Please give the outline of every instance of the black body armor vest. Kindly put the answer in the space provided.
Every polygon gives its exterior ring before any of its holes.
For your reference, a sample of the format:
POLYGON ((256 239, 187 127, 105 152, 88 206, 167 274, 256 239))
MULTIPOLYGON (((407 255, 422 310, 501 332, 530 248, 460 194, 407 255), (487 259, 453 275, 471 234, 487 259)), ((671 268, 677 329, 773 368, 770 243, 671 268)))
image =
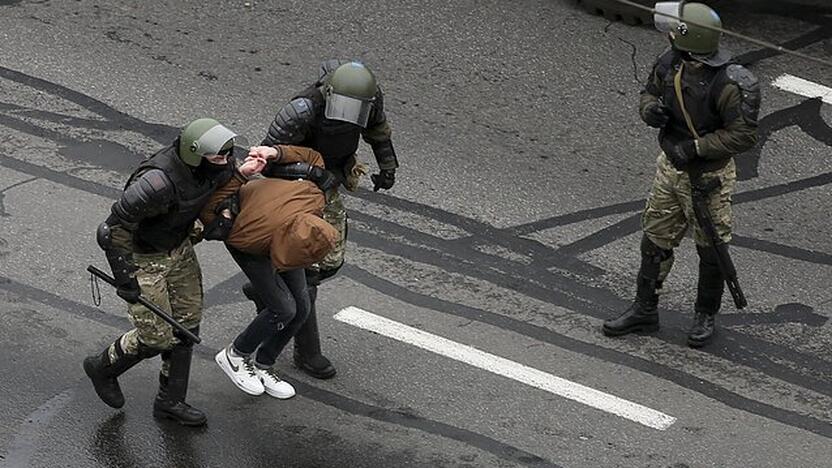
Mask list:
POLYGON ((186 165, 177 154, 175 146, 169 146, 143 161, 130 178, 125 187, 130 185, 136 176, 150 169, 158 169, 163 171, 172 183, 174 196, 167 212, 141 221, 134 233, 134 246, 139 253, 152 253, 169 251, 180 245, 188 237, 194 222, 216 188, 227 183, 233 173, 232 167, 229 163, 229 169, 209 177, 201 178, 196 176, 191 168, 186 165))

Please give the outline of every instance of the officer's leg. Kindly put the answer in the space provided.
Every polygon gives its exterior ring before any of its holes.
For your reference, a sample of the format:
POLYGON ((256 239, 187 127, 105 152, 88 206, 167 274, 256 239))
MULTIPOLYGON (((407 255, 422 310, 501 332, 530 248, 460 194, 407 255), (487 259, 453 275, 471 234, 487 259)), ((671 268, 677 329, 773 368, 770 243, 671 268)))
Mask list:
MULTIPOLYGON (((142 360, 157 355, 170 345, 170 327, 141 304, 130 304, 128 308, 128 313, 135 328, 123 335, 110 345, 99 355, 87 357, 83 365, 85 372, 92 381, 97 394, 109 407, 120 408, 124 403, 124 397, 117 380, 119 376, 142 360)), ((143 296, 166 310, 170 310, 167 287, 164 271, 156 257, 136 256, 137 277, 143 296)))
MULTIPOLYGON (((725 280, 719 267, 716 253, 699 226, 695 224, 694 231, 694 239, 697 245, 697 252, 699 256, 697 295, 694 310, 694 321, 688 335, 688 345, 695 348, 704 346, 711 340, 715 332, 715 318, 720 309, 725 285, 725 280)), ((709 209, 717 234, 726 245, 731 240, 732 220, 731 198, 736 181, 735 167, 732 161, 724 168, 708 176, 719 177, 722 185, 719 190, 715 191, 709 199, 709 209)))
POLYGON ((308 317, 295 336, 295 343, 293 359, 296 366, 315 378, 324 379, 331 378, 336 374, 336 370, 330 361, 322 355, 320 341, 316 310, 317 289, 320 282, 335 275, 343 264, 348 230, 348 223, 345 209, 338 191, 329 194, 327 204, 324 210, 324 218, 335 227, 339 234, 338 240, 334 249, 325 257, 323 261, 309 268, 306 273, 309 292, 310 308, 308 317))
MULTIPOLYGON (((171 419, 184 425, 195 426, 205 425, 207 418, 203 412, 185 403, 188 388, 193 344, 184 337, 180 338, 173 335, 172 327, 167 326, 171 334, 171 343, 163 354, 163 363, 159 378, 160 385, 153 407, 154 417, 171 419)), ((167 273, 169 299, 173 318, 197 335, 201 319, 203 295, 201 270, 190 242, 186 241, 172 253, 167 273)))
POLYGON ((637 286, 636 297, 628 309, 618 318, 605 321, 603 325, 603 331, 608 336, 618 336, 639 331, 655 331, 659 329, 658 306, 658 293, 664 280, 667 276, 674 261, 673 251, 669 249, 662 249, 649 239, 646 234, 642 236, 641 249, 641 265, 637 275, 637 286))
POLYGON ((674 260, 673 249, 679 244, 688 226, 676 189, 680 176, 669 164, 664 155, 660 155, 655 180, 642 217, 641 263, 637 276, 637 288, 635 300, 625 312, 617 318, 605 321, 602 328, 604 333, 609 336, 619 336, 638 331, 654 331, 658 329, 659 323, 657 308, 658 304, 658 293, 670 271, 674 260))
POLYGON ((144 345, 131 336, 138 334, 135 329, 118 338, 115 342, 108 346, 99 354, 86 357, 82 365, 86 374, 92 381, 95 390, 99 397, 108 405, 114 408, 120 408, 124 405, 125 400, 119 384, 117 378, 122 374, 142 360, 157 355, 159 351, 144 345), (131 341, 136 343, 131 350, 126 343, 131 341))

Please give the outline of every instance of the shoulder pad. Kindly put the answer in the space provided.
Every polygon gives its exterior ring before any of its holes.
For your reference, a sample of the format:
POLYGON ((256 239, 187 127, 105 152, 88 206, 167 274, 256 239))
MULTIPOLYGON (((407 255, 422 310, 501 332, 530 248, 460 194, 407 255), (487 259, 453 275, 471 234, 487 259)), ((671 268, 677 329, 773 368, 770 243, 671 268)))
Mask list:
POLYGON ((315 108, 314 103, 310 98, 300 97, 294 99, 280 109, 270 127, 264 143, 269 145, 284 144, 296 144, 301 142, 305 139, 307 130, 314 121, 315 115, 315 108))
POLYGON ((307 120, 311 121, 315 113, 315 107, 314 102, 312 99, 304 97, 300 97, 292 100, 283 108, 288 114, 289 118, 303 121, 307 120))
POLYGON ((657 56, 656 61, 656 66, 663 68, 668 68, 672 67, 673 63, 680 57, 678 52, 671 48, 666 48, 662 53, 657 56))
POLYGON ((752 72, 743 66, 738 64, 731 64, 726 67, 726 76, 730 81, 735 83, 742 89, 758 88, 759 84, 758 80, 752 72))
POLYGON ((134 224, 145 218, 154 216, 166 211, 175 194, 175 189, 171 181, 162 170, 153 168, 139 175, 125 189, 121 197, 113 206, 113 213, 123 222, 127 224, 134 224))
POLYGON ((750 70, 738 64, 731 64, 726 67, 725 72, 725 76, 729 83, 733 83, 737 85, 739 89, 741 100, 740 112, 745 119, 750 122, 757 122, 761 101, 761 93, 759 83, 757 79, 750 70))
POLYGON ((679 53, 671 48, 668 48, 661 54, 657 58, 654 68, 656 76, 663 80, 674 68, 680 57, 679 53))
POLYGON ((325 61, 320 64, 318 82, 323 82, 324 78, 330 73, 346 62, 340 59, 330 59, 325 61))

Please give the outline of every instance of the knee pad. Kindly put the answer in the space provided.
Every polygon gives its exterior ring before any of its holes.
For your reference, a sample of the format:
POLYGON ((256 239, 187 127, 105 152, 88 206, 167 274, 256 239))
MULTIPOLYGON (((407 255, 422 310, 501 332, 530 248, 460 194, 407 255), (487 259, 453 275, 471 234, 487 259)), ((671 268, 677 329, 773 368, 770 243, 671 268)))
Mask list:
POLYGON ((643 257, 650 260, 650 263, 661 263, 673 257, 673 250, 663 249, 658 246, 645 235, 643 235, 640 248, 643 257))
POLYGON ((336 267, 319 271, 319 283, 336 275, 339 270, 343 267, 344 262, 342 262, 336 267))
POLYGON ((320 285, 323 281, 332 277, 343 267, 344 262, 341 262, 337 267, 326 269, 305 269, 307 285, 312 286, 316 286, 320 285))

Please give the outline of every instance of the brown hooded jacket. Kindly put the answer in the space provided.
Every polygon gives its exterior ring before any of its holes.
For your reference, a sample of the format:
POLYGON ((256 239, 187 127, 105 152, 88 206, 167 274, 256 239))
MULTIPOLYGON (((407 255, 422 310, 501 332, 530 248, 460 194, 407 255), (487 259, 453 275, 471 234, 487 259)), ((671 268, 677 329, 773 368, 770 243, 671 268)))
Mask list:
MULTIPOLYGON (((200 218, 205 225, 215 218, 214 209, 219 203, 235 192, 239 193, 240 209, 226 242, 236 249, 255 255, 269 255, 274 266, 280 270, 306 267, 321 260, 335 246, 337 231, 322 216, 325 199, 323 192, 313 182, 306 180, 288 180, 272 178, 257 179, 247 182, 239 175, 217 190, 202 212, 200 218)), ((304 162, 323 167, 323 159, 319 153, 311 149, 297 146, 279 145, 280 163, 304 162)))

